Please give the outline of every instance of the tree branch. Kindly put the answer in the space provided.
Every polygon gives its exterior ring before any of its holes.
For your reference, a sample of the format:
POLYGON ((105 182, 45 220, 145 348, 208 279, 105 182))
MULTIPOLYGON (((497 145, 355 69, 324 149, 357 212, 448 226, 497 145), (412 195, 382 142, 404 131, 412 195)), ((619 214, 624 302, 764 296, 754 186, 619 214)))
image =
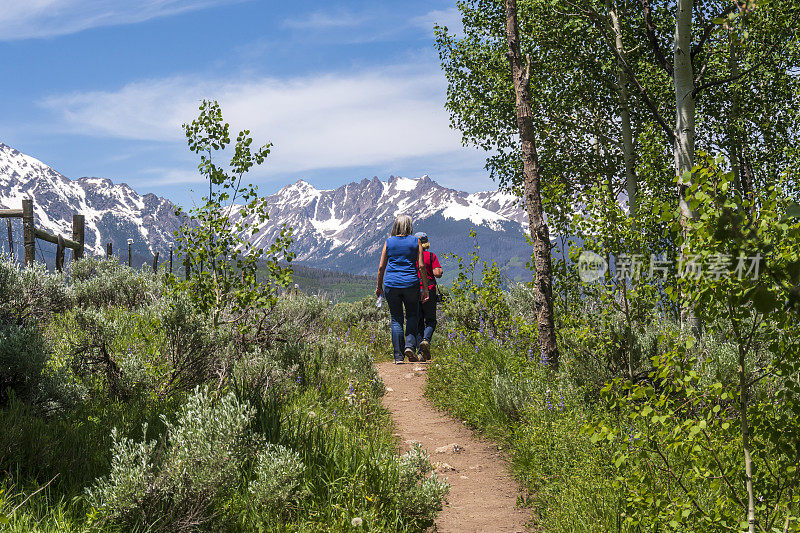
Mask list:
MULTIPOLYGON (((650 98, 647 92, 631 68, 625 57, 612 45, 608 35, 598 13, 593 9, 588 10, 589 18, 595 22, 612 52, 619 62, 635 86, 640 96, 653 115, 654 118, 662 128, 670 142, 674 144, 676 140, 674 132, 668 125, 655 104, 650 98)), ((644 3, 648 0, 640 0, 644 3)), ((673 74, 669 71, 670 76, 673 74)))
MULTIPOLYGON (((697 43, 692 48, 690 55, 692 59, 701 52, 706 42, 711 36, 718 25, 712 22, 708 22, 704 27, 699 39, 697 43)), ((718 14, 714 18, 724 18, 738 8, 738 2, 736 6, 732 3, 727 6, 718 14)))
POLYGON ((749 74, 762 65, 766 60, 762 60, 755 65, 737 75, 719 80, 717 80, 700 85, 693 90, 692 94, 692 98, 696 98, 700 91, 717 86, 726 84, 740 79, 749 74))
POLYGON ((702 430, 703 434, 705 437, 712 455, 720 470, 721 477, 727 485, 732 495, 738 504, 744 509, 746 509, 746 505, 739 496, 729 478, 726 474, 723 466, 708 434, 705 430, 702 430))
POLYGON ((60 474, 56 473, 54 477, 44 485, 29 495, 8 514, 12 515, 21 507, 32 497, 43 490, 51 484, 60 474))
POLYGON ((640 0, 643 10, 643 15, 648 41, 658 64, 669 76, 673 76, 674 67, 664 54, 658 41, 652 19, 652 12, 649 0, 640 0))
MULTIPOLYGON (((701 52, 705 44, 714 32, 718 25, 712 22, 708 22, 704 27, 697 44, 693 45, 689 56, 693 59, 695 56, 701 52)), ((723 18, 733 11, 734 7, 733 5, 729 5, 714 18, 723 18)))
POLYGON ((706 83, 696 87, 692 93, 692 98, 696 98, 700 91, 709 88, 729 83, 740 79, 748 75, 763 65, 773 53, 777 50, 779 43, 777 40, 776 42, 764 56, 764 57, 751 67, 734 76, 706 83))

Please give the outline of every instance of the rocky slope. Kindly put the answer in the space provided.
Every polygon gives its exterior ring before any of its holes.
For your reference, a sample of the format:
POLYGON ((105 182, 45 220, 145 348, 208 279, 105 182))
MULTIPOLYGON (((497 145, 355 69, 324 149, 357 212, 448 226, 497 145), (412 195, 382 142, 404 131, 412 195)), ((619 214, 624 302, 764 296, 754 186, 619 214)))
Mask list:
MULTIPOLYGON (((292 247, 298 261, 310 266, 359 274, 375 272, 378 254, 396 215, 402 213, 412 216, 416 230, 428 232, 434 250, 441 256, 448 252, 466 257, 476 243, 468 234, 474 228, 483 258, 497 261, 510 277, 525 275, 524 266, 529 253, 525 237, 526 217, 518 199, 512 195, 496 191, 468 193, 441 186, 427 176, 414 179, 393 176, 384 181, 376 177, 348 184, 332 190, 319 190, 301 179, 267 198, 270 218, 252 238, 256 244, 268 246, 284 225, 292 226, 295 241, 292 247)), ((141 258, 151 257, 156 250, 164 254, 180 222, 170 201, 152 194, 140 195, 124 183, 116 184, 107 179, 93 178, 69 179, 37 160, 0 142, 0 207, 20 208, 22 198, 34 198, 36 224, 53 233, 70 236, 72 213, 83 213, 86 217, 86 245, 88 253, 103 254, 106 242, 112 242, 116 251, 123 251, 128 238, 134 238, 134 253, 141 258)), ((41 243, 44 256, 53 253, 54 245, 41 243)), ((21 225, 16 229, 18 245, 21 240, 21 225)))
MULTIPOLYGON (((121 251, 128 238, 134 239, 134 252, 139 256, 151 256, 156 250, 165 251, 172 238, 172 232, 179 227, 180 222, 170 201, 152 194, 141 195, 124 183, 116 184, 107 179, 84 177, 73 181, 43 163, 0 142, 0 208, 20 208, 22 198, 32 198, 34 202, 34 217, 36 225, 50 232, 70 237, 72 229, 72 214, 79 213, 85 216, 85 244, 87 253, 105 254, 105 243, 112 242, 116 251, 121 251)), ((55 245, 39 241, 36 252, 47 257, 54 253, 55 245)), ((22 235, 21 222, 16 219, 13 224, 18 253, 21 248, 22 235)))

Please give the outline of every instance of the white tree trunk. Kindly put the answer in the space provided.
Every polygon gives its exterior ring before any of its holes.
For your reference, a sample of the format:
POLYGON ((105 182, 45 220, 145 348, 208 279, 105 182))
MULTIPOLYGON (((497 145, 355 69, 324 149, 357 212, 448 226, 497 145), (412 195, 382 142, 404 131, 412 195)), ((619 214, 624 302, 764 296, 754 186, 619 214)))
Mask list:
MULTIPOLYGON (((682 255, 688 233, 688 226, 694 215, 686 199, 686 192, 692 181, 691 172, 694 164, 695 146, 695 122, 694 75, 691 55, 693 0, 677 0, 677 6, 674 42, 673 74, 676 102, 676 114, 674 152, 675 173, 678 179, 680 218, 684 240, 682 255)), ((699 334, 699 324, 685 297, 681 306, 681 326, 690 328, 695 334, 699 334)))
MULTIPOLYGON (((628 77, 619 59, 617 73, 617 86, 620 109, 620 115, 622 138, 623 158, 625 166, 626 192, 628 197, 629 215, 635 218, 636 214, 636 205, 637 185, 634 162, 634 146, 627 87, 628 83, 628 77)), ((625 53, 618 12, 615 0, 606 0, 606 6, 611 22, 615 37, 615 45, 619 58, 625 57, 625 53)))
POLYGON ((684 174, 692 169, 694 162, 695 122, 694 75, 691 57, 692 21, 693 0, 678 0, 677 5, 674 57, 674 82, 676 101, 676 118, 674 154, 676 175, 678 176, 681 187, 680 201, 681 213, 684 219, 692 219, 692 214, 685 200, 685 187, 691 184, 691 178, 685 178, 684 174))

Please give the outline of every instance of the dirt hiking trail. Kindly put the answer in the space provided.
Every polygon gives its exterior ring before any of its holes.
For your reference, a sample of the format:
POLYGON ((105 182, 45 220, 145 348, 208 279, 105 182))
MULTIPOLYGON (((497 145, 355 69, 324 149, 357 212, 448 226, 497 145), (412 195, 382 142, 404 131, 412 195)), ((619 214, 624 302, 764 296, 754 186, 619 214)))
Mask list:
POLYGON ((415 441, 427 450, 437 473, 448 480, 451 486, 447 503, 436 522, 436 531, 446 533, 501 532, 527 532, 525 525, 530 519, 530 514, 516 507, 518 488, 508 469, 504 456, 493 443, 477 437, 461 423, 436 410, 423 395, 427 371, 427 363, 409 363, 396 365, 391 362, 377 364, 379 373, 385 384, 387 390, 382 403, 391 413, 403 451, 407 450, 415 441))

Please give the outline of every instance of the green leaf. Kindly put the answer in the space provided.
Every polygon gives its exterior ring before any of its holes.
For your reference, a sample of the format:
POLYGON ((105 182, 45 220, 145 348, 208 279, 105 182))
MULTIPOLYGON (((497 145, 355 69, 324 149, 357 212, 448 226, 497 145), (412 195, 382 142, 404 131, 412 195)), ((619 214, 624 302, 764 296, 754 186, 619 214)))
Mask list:
POLYGON ((772 312, 779 306, 779 302, 775 294, 764 286, 759 284, 752 293, 751 298, 756 309, 760 312, 766 314, 772 312))

